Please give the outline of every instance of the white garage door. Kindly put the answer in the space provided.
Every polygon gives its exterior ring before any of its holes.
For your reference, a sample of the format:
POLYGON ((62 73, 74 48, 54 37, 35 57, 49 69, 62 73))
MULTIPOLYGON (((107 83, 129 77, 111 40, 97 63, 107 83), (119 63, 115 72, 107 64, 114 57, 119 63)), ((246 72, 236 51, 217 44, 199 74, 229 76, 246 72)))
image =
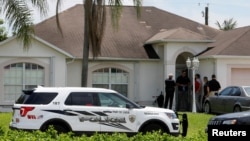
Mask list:
POLYGON ((232 68, 231 73, 231 81, 232 85, 250 85, 250 68, 232 68))

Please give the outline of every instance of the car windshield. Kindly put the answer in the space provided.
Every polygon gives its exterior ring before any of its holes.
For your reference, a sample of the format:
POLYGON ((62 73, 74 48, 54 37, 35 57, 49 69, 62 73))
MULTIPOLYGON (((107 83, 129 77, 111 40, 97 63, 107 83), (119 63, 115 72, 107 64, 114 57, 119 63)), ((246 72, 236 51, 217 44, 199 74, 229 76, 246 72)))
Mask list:
POLYGON ((122 99, 125 99, 126 101, 130 101, 131 104, 138 108, 139 107, 145 107, 143 106, 142 106, 133 101, 129 100, 128 98, 121 94, 118 95, 122 97, 122 99))
POLYGON ((250 96, 250 87, 244 87, 244 89, 247 95, 250 96))

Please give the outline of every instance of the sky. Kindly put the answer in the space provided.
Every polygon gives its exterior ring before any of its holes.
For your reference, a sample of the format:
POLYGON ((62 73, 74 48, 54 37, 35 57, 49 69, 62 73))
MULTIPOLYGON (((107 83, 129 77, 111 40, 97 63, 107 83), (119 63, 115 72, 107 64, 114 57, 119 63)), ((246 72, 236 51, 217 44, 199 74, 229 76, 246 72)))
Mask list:
POLYGON ((201 23, 205 24, 205 19, 201 13, 205 11, 205 7, 208 7, 208 24, 213 27, 218 28, 216 24, 214 24, 218 21, 219 23, 223 23, 223 21, 232 18, 237 22, 237 27, 247 26, 250 25, 250 4, 248 0, 144 0, 144 5, 150 6, 150 5, 164 10, 175 14, 192 20, 201 23))
MULTIPOLYGON (((160 9, 189 19, 203 24, 205 23, 205 18, 202 13, 205 12, 205 7, 208 7, 208 25, 210 26, 218 29, 218 27, 215 23, 218 21, 221 24, 226 20, 233 18, 233 20, 237 22, 237 27, 249 26, 250 24, 250 4, 249 0, 143 0, 142 6, 153 6, 160 9)), ((75 5, 76 4, 82 4, 83 0, 64 0, 63 3, 61 10, 64 10, 75 5)), ((123 0, 125 6, 126 5, 131 5, 133 4, 133 0, 123 0)), ((51 10, 48 17, 53 15, 55 14, 55 10, 51 10)), ((42 18, 36 17, 36 22, 40 22, 38 21, 42 20, 46 18, 42 18)), ((55 4, 55 3, 52 2, 51 4, 53 8, 55 4)))
MULTIPOLYGON (((232 18, 233 18, 233 20, 237 22, 236 28, 237 27, 250 26, 250 4, 249 0, 143 0, 142 6, 153 6, 160 9, 189 19, 198 22, 202 24, 205 24, 205 18, 202 13, 205 12, 205 7, 208 7, 208 25, 210 26, 218 29, 218 27, 215 23, 218 21, 221 25, 222 24, 224 20, 228 20, 232 18)), ((40 22, 45 19, 55 15, 55 0, 53 1, 49 0, 50 4, 50 9, 49 13, 47 17, 41 17, 37 14, 35 14, 34 24, 40 22)), ((71 7, 75 5, 76 4, 82 4, 84 0, 63 0, 63 5, 62 3, 61 11, 62 11, 71 7)), ((133 0, 123 0, 123 4, 126 5, 131 5, 133 4, 133 0)))

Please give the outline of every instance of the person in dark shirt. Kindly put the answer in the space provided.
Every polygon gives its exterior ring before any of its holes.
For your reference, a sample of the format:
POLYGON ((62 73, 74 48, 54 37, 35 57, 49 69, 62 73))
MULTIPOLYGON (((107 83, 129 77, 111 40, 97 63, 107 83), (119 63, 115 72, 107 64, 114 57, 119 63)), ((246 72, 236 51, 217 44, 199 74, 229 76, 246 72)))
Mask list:
POLYGON ((190 82, 190 79, 188 78, 185 70, 183 70, 181 75, 176 79, 176 84, 178 87, 178 93, 177 97, 178 95, 177 104, 177 111, 184 109, 186 111, 188 111, 189 108, 188 103, 188 90, 190 82))
POLYGON ((213 73, 212 78, 208 83, 208 90, 209 96, 213 96, 215 93, 219 93, 218 92, 221 88, 221 87, 220 83, 216 80, 216 77, 213 73))
POLYGON ((164 107, 167 108, 168 106, 168 101, 169 103, 169 109, 172 109, 173 99, 175 90, 175 86, 176 86, 175 80, 173 80, 173 75, 171 72, 168 76, 168 79, 165 80, 165 100, 164 104, 165 102, 164 107))

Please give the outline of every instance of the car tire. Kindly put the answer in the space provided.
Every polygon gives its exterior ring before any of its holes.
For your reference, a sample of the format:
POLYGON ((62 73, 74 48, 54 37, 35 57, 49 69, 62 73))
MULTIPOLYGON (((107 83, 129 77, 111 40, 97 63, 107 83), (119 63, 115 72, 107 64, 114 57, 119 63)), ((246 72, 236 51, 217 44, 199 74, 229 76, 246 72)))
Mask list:
POLYGON ((148 132, 158 131, 161 130, 161 132, 164 132, 164 130, 162 126, 158 124, 149 124, 143 128, 142 132, 145 134, 148 132))
POLYGON ((241 112, 241 107, 237 105, 237 106, 234 107, 233 112, 241 112))
POLYGON ((55 131, 57 131, 58 134, 70 132, 62 125, 58 124, 49 124, 51 125, 47 125, 46 129, 45 127, 45 132, 47 130, 52 126, 55 131))
POLYGON ((205 102, 204 107, 204 113, 209 114, 211 113, 211 107, 209 102, 205 102))

